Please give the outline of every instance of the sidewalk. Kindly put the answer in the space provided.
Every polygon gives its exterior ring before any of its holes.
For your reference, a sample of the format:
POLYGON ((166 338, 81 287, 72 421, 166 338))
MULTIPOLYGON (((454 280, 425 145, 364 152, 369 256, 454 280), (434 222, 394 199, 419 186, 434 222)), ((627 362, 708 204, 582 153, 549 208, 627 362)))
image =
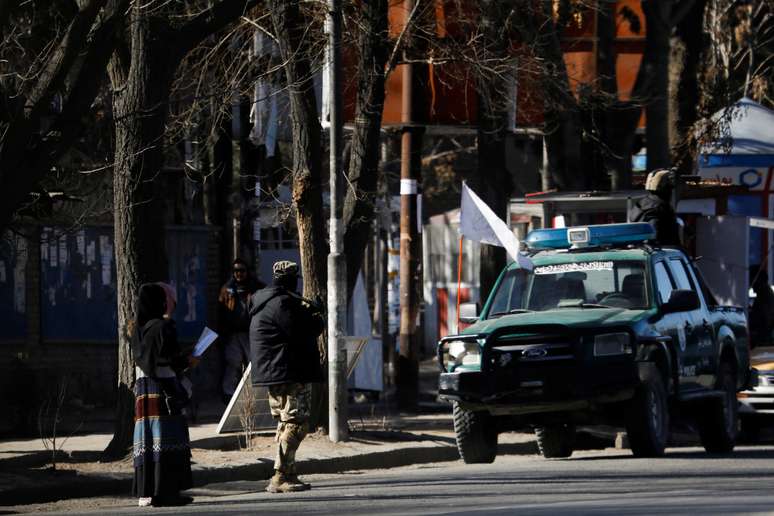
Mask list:
MULTIPOLYGON (((0 442, 0 506, 42 503, 71 498, 129 495, 132 481, 132 464, 130 458, 115 463, 99 463, 99 455, 112 437, 109 433, 72 436, 65 443, 55 472, 50 470, 51 453, 46 451, 40 439, 17 440, 0 442)), ((332 443, 326 435, 314 434, 306 438, 298 451, 298 469, 300 474, 334 473, 350 470, 388 468, 416 464, 459 460, 454 438, 450 411, 439 405, 431 414, 384 416, 377 418, 350 417, 350 426, 353 430, 348 442, 332 443)), ((190 432, 192 447, 194 488, 214 483, 233 481, 268 480, 273 472, 274 441, 272 432, 263 432, 253 439, 253 450, 241 450, 236 434, 216 435, 216 423, 191 425, 190 432)), ((531 434, 501 434, 499 454, 530 454, 538 452, 531 434)))

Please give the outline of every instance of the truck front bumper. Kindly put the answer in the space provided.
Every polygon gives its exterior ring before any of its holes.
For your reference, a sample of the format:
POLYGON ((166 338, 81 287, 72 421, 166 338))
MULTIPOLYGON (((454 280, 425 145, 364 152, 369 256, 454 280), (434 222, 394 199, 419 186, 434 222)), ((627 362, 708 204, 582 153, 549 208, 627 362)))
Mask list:
POLYGON ((506 382, 478 372, 441 373, 439 380, 439 397, 446 400, 455 401, 472 410, 486 410, 494 415, 513 415, 548 412, 558 412, 589 409, 600 404, 612 403, 631 399, 639 382, 635 366, 608 378, 574 374, 570 377, 549 377, 538 379, 533 377, 520 379, 514 378, 506 382))

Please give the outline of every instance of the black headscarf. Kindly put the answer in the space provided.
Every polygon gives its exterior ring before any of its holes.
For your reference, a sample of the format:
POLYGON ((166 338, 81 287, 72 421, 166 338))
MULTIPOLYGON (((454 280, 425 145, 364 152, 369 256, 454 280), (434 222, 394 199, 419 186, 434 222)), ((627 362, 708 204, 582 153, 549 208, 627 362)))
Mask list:
POLYGON ((157 284, 143 284, 140 289, 137 301, 137 316, 136 325, 131 344, 134 360, 147 376, 154 376, 156 365, 163 341, 162 333, 163 323, 163 317, 166 310, 166 294, 163 288, 157 284), (158 324, 148 324, 154 322, 158 324))
POLYGON ((153 319, 162 319, 166 310, 166 295, 164 289, 160 285, 153 283, 148 283, 141 285, 137 302, 137 327, 140 329, 153 319))

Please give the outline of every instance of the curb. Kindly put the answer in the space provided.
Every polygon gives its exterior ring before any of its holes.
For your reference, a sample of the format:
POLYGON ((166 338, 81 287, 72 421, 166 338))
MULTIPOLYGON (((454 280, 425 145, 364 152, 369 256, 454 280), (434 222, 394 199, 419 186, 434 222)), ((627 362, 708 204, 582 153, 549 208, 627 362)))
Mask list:
MULTIPOLYGON (((336 473, 353 470, 382 469, 437 462, 447 462, 460 460, 456 446, 444 444, 437 446, 405 448, 347 456, 322 459, 307 459, 297 463, 298 472, 303 475, 336 473)), ((0 506, 11 506, 53 502, 65 499, 129 495, 132 485, 132 480, 128 475, 119 477, 88 475, 79 475, 58 484, 44 487, 32 487, 14 488, 0 492, 1 501, 0 506)), ((256 463, 222 468, 193 468, 193 488, 202 487, 209 484, 233 481, 255 481, 268 480, 273 473, 273 464, 270 460, 256 463)), ((498 449, 498 455, 524 455, 537 453, 537 447, 534 441, 501 444, 498 449)))

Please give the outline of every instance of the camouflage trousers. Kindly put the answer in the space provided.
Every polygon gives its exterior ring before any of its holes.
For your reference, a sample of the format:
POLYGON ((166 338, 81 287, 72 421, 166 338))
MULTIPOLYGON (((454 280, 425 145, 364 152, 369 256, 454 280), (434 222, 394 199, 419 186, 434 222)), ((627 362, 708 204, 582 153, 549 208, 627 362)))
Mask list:
POLYGON ((275 439, 278 444, 277 454, 275 458, 274 469, 287 474, 295 474, 295 458, 296 452, 301 442, 307 434, 311 407, 311 392, 309 384, 292 383, 268 386, 268 395, 271 414, 278 422, 275 439))

